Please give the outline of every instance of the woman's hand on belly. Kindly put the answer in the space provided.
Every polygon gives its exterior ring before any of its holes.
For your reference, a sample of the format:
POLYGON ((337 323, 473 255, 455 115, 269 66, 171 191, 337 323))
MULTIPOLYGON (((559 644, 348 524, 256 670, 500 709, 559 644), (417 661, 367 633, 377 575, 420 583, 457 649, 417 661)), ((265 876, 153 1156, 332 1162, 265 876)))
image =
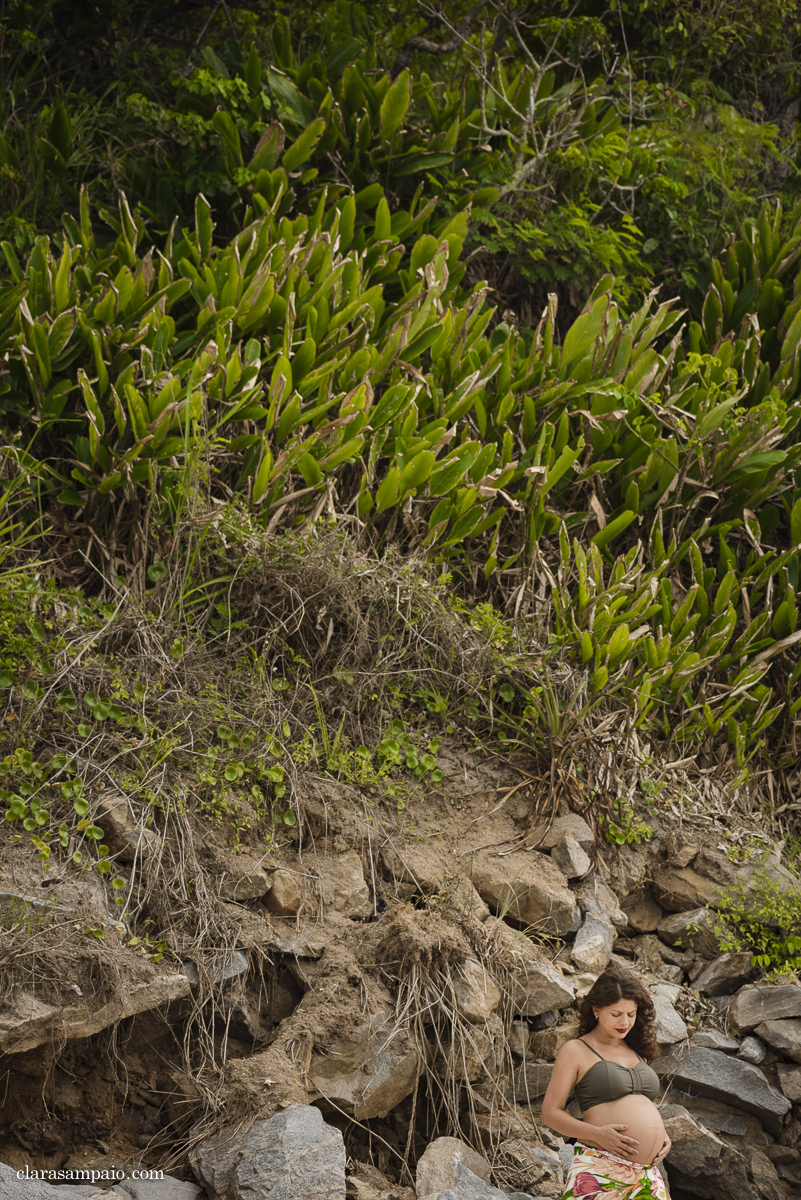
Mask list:
POLYGON ((594 1127, 593 1132, 600 1148, 645 1165, 652 1164, 665 1142, 666 1134, 660 1114, 653 1102, 640 1094, 591 1107, 584 1115, 585 1122, 594 1127), (616 1138, 621 1149, 613 1149, 611 1142, 616 1138))
POLYGON ((622 1124, 611 1124, 594 1128, 593 1137, 599 1148, 623 1158, 636 1160, 639 1144, 637 1140, 627 1135, 628 1125, 622 1124))

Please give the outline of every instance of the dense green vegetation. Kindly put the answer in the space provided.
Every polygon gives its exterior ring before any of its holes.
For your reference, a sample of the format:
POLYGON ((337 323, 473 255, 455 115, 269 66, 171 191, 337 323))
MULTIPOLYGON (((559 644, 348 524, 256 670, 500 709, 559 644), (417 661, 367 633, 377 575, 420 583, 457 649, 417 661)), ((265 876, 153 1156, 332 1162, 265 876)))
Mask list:
MULTIPOLYGON (((796 598, 801 550, 801 209, 797 204, 795 6, 692 5, 641 2, 615 5, 463 5, 438 22, 412 2, 379 16, 367 6, 335 3, 285 16, 270 6, 197 6, 187 23, 162 5, 113 5, 102 29, 69 3, 17 5, 4 19, 0 49, 0 228, 5 269, 0 279, 0 373, 5 535, 3 682, 19 719, 5 734, 8 818, 67 848, 71 828, 48 814, 30 780, 52 703, 70 729, 78 762, 98 716, 136 724, 118 695, 81 697, 56 663, 71 643, 57 617, 42 625, 43 575, 26 556, 48 559, 111 620, 121 605, 163 625, 169 658, 233 639, 253 663, 268 649, 318 722, 320 754, 332 761, 320 680, 348 681, 365 705, 386 645, 355 651, 352 634, 301 641, 265 635, 253 605, 254 581, 280 535, 337 526, 344 544, 375 561, 401 554, 437 592, 433 610, 412 599, 403 620, 468 621, 492 651, 478 675, 422 659, 395 674, 390 710, 369 704, 341 736, 388 745, 414 710, 457 713, 507 742, 580 767, 589 743, 574 734, 594 711, 621 710, 632 731, 713 763, 730 757, 732 795, 757 766, 785 773, 797 764, 801 666, 796 598), (549 662, 570 663, 578 681, 569 697, 549 683, 549 662)), ((270 780, 280 821, 290 808, 273 730, 253 721, 267 747, 250 764, 254 787, 270 780)), ((598 801, 613 840, 641 834, 629 805, 611 794, 598 801)))

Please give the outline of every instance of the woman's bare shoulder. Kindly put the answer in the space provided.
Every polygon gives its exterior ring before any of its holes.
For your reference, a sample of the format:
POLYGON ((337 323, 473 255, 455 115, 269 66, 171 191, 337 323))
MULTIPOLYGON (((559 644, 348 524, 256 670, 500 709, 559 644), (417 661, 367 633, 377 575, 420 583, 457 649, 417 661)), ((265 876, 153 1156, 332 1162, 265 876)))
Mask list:
POLYGON ((576 1038, 565 1043, 560 1050, 557 1057, 557 1061, 567 1062, 568 1063, 574 1060, 577 1060, 582 1057, 582 1051, 587 1048, 581 1040, 576 1038))

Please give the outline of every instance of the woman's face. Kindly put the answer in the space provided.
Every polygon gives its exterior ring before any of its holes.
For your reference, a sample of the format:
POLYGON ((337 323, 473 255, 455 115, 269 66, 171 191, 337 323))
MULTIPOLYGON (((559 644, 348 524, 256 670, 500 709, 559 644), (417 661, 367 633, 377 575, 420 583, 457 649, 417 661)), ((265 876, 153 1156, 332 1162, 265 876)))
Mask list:
POLYGON ((597 1030, 603 1038, 611 1042, 623 1040, 634 1026, 637 1014, 637 1002, 623 999, 608 1006, 592 1009, 598 1021, 597 1030))

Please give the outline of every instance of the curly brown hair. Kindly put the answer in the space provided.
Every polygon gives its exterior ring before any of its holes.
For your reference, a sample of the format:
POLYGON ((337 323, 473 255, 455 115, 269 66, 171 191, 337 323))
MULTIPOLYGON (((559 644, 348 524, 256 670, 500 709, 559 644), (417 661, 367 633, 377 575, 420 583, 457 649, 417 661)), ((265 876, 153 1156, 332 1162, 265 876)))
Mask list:
POLYGON ((625 1040, 638 1055, 647 1062, 655 1061, 660 1055, 655 1029, 655 1007, 647 989, 639 977, 633 971, 609 968, 597 980, 581 1002, 579 1012, 579 1037, 591 1031, 598 1024, 592 1009, 606 1007, 623 999, 637 1003, 637 1014, 635 1022, 625 1040))

